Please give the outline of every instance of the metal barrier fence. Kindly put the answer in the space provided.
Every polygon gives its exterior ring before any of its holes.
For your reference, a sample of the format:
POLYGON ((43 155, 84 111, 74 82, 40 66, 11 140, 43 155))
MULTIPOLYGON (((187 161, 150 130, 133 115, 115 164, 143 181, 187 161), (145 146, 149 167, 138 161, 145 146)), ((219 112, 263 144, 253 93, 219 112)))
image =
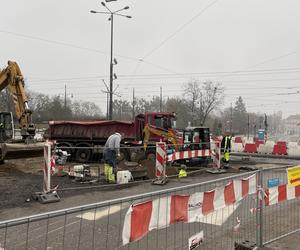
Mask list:
MULTIPOLYGON (((263 207, 262 226, 263 243, 267 244, 289 235, 294 233, 300 230, 300 202, 299 198, 294 198, 296 199, 286 200, 278 203, 263 207)), ((287 184, 287 174, 286 169, 289 166, 277 168, 267 169, 263 169, 263 185, 262 185, 264 189, 268 188, 267 184, 268 180, 278 178, 280 182, 280 185, 287 184)))
MULTIPOLYGON (((234 183, 259 171, 250 172, 210 181, 173 188, 149 193, 82 206, 12 220, 0 222, 0 248, 9 249, 150 249, 188 249, 188 239, 202 230, 204 235, 203 242, 201 249, 234 249, 234 242, 240 242, 246 239, 255 243, 257 236, 257 227, 256 214, 252 212, 257 208, 257 198, 255 194, 247 195, 238 202, 212 212, 201 218, 197 222, 187 223, 180 221, 168 226, 166 221, 166 228, 162 224, 160 229, 154 229, 139 240, 123 245, 122 236, 124 219, 128 210, 131 205, 154 200, 162 203, 175 195, 191 195, 200 192, 204 192, 224 187, 230 182, 234 183)), ((142 228, 144 220, 139 221, 142 228)), ((161 210, 160 212, 168 212, 161 210)))
MULTIPOLYGON (((17 219, 0 222, 0 249, 109 249, 162 249, 187 249, 189 238, 203 230, 203 242, 200 249, 234 249, 234 242, 249 241, 261 246, 296 232, 300 230, 300 203, 299 196, 290 200, 284 200, 268 206, 254 193, 245 196, 240 200, 208 214, 196 221, 188 223, 182 219, 177 220, 176 223, 167 223, 168 217, 164 215, 170 210, 168 204, 173 196, 193 195, 224 187, 255 174, 256 183, 255 190, 268 189, 267 181, 278 177, 281 184, 286 184, 286 167, 280 167, 245 173, 210 181, 173 188, 102 202, 17 219), (157 202, 159 208, 157 216, 159 227, 155 225, 145 236, 124 245, 123 232, 124 222, 129 210, 134 205, 146 204, 146 202, 157 202)), ((145 216, 140 218, 138 230, 145 230, 144 225, 148 218, 147 211, 143 211, 145 216)), ((132 227, 133 219, 131 219, 129 224, 125 224, 128 232, 128 227, 132 227)))

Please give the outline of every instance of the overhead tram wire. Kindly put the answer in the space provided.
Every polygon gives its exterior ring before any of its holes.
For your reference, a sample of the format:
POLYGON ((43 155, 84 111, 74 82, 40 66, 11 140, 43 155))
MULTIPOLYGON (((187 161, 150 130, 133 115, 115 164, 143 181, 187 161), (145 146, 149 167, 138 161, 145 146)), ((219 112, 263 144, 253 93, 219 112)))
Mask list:
MULTIPOLYGON (((127 80, 127 78, 134 78, 140 80, 166 79, 179 78, 185 78, 190 76, 197 77, 195 76, 204 77, 210 77, 224 75, 229 76, 249 76, 253 75, 284 74, 295 74, 300 73, 300 68, 274 68, 276 69, 256 70, 225 71, 207 72, 197 72, 185 73, 163 74, 156 74, 134 75, 121 75, 123 74, 118 75, 118 80, 127 80)), ((99 75, 97 76, 75 77, 71 77, 47 79, 40 78, 36 80, 33 80, 38 77, 28 77, 29 82, 49 82, 53 81, 56 82, 60 81, 89 80, 95 80, 109 77, 106 75, 99 75)))
MULTIPOLYGON (((215 0, 215 1, 211 3, 211 4, 207 6, 194 16, 187 22, 179 27, 178 29, 165 39, 157 46, 147 53, 141 58, 137 64, 133 73, 135 76, 136 74, 136 73, 141 64, 141 62, 145 62, 145 58, 149 57, 152 54, 157 50, 164 44, 182 30, 189 24, 191 23, 204 12, 217 2, 220 0, 215 0)), ((132 76, 131 82, 132 81, 135 80, 132 76)))
MULTIPOLYGON (((69 47, 82 50, 99 53, 105 55, 109 54, 111 52, 102 51, 97 49, 91 48, 86 47, 74 44, 53 40, 43 38, 35 36, 18 33, 0 29, 0 33, 6 34, 32 40, 40 41, 43 42, 62 46, 69 47)), ((165 67, 146 60, 143 60, 139 58, 136 58, 118 54, 115 54, 117 57, 129 60, 142 62, 164 70, 169 72, 173 72, 165 67)))
POLYGON ((194 16, 188 21, 182 25, 170 35, 161 42, 155 47, 152 49, 142 57, 142 61, 143 60, 151 55, 166 43, 166 42, 174 37, 187 26, 195 20, 207 10, 217 3, 220 0, 215 0, 204 8, 198 13, 194 16))

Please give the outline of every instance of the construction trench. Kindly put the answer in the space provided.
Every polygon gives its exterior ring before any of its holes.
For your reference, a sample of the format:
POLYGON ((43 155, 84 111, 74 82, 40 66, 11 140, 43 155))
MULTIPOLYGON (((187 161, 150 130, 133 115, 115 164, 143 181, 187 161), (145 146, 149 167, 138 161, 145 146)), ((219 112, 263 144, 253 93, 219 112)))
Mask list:
MULTIPOLYGON (((129 170, 133 176, 133 180, 126 184, 109 184, 105 181, 103 173, 104 169, 103 164, 99 163, 95 163, 89 164, 90 170, 90 176, 84 181, 69 177, 67 173, 71 172, 75 163, 67 163, 51 177, 51 188, 56 187, 58 193, 61 199, 69 198, 84 194, 91 193, 96 191, 105 192, 111 191, 117 195, 122 189, 129 189, 134 186, 138 189, 140 185, 150 184, 155 175, 155 161, 148 159, 143 159, 139 163, 122 161, 118 165, 118 170, 129 170)), ((32 158, 14 159, 7 160, 0 166, 0 207, 4 209, 19 207, 27 207, 36 202, 32 197, 33 193, 42 191, 44 158, 42 157, 36 157, 32 158)), ((230 166, 224 173, 218 174, 211 174, 206 171, 212 167, 206 164, 193 163, 193 166, 187 168, 188 177, 178 179, 178 174, 180 167, 176 166, 167 165, 166 174, 169 178, 169 183, 164 186, 175 185, 178 183, 193 181, 198 181, 217 178, 241 172, 251 171, 257 168, 266 168, 275 166, 285 166, 289 165, 294 166, 300 162, 300 161, 291 159, 280 159, 262 158, 239 156, 232 156, 230 166)))

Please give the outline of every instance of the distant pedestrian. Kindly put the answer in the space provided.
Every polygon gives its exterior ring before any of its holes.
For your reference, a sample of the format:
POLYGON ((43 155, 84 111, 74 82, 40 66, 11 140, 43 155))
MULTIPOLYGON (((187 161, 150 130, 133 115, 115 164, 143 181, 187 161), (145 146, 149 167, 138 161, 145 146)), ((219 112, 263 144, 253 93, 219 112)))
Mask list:
POLYGON ((115 183, 116 181, 117 166, 116 165, 117 156, 120 156, 120 143, 122 139, 122 135, 120 133, 116 132, 110 136, 109 137, 106 142, 104 148, 105 172, 106 180, 111 183, 115 183))

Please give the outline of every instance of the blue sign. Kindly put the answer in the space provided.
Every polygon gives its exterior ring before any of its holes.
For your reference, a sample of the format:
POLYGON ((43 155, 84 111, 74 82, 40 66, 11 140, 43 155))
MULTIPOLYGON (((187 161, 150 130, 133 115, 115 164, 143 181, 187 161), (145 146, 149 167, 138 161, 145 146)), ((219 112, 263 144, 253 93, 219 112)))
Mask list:
POLYGON ((279 178, 272 178, 274 179, 269 179, 267 183, 268 188, 279 186, 280 182, 279 178))
POLYGON ((265 140, 265 130, 264 129, 260 129, 258 132, 258 139, 261 140, 265 140))

